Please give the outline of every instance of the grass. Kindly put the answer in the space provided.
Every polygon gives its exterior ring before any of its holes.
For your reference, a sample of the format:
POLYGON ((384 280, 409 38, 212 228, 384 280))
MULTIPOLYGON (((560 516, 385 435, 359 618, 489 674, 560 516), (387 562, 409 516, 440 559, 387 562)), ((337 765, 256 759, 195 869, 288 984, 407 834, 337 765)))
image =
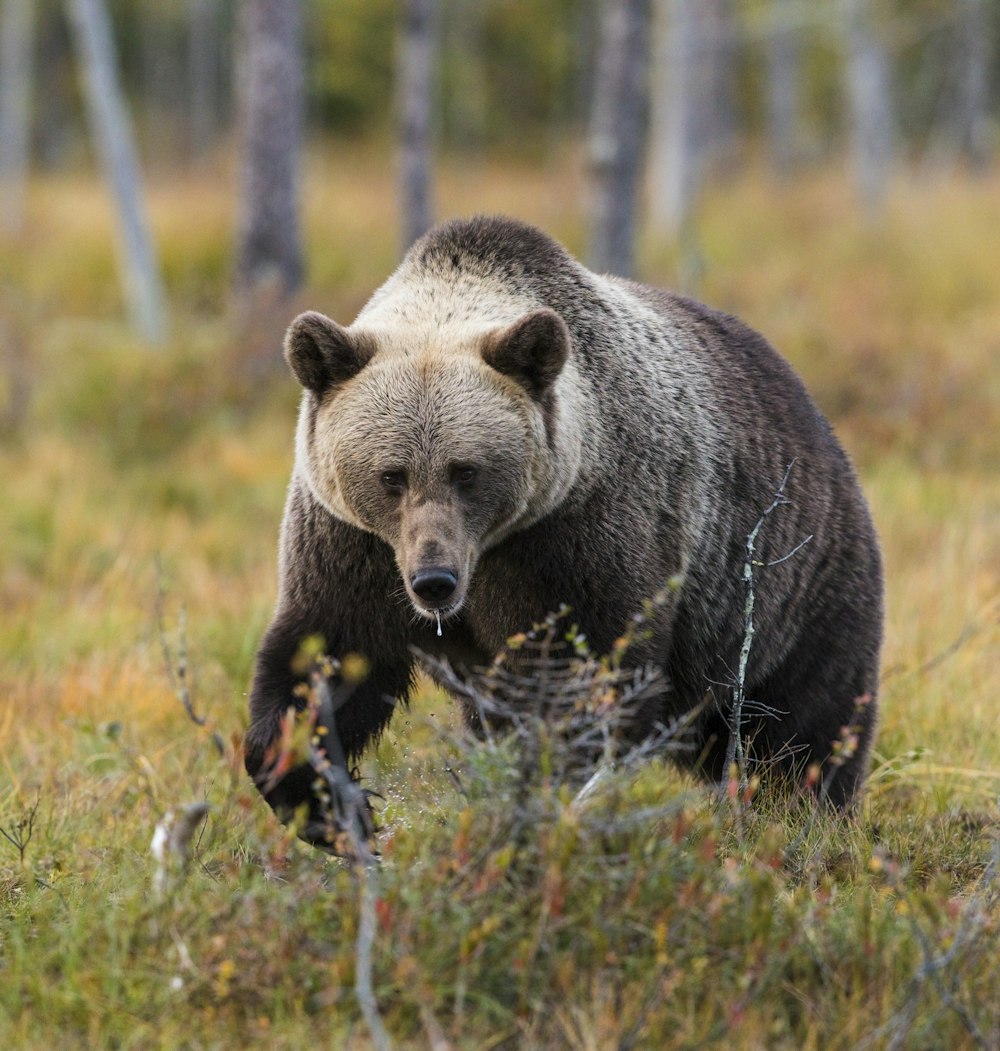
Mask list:
MULTIPOLYGON (((445 697, 425 687, 362 771, 383 796, 373 987, 388 1030, 400 1047, 844 1047, 994 1047, 1000 1040, 1000 917, 995 860, 1000 839, 997 626, 1000 556, 1000 328, 999 179, 898 184, 879 228, 862 225, 836 173, 809 177, 780 191, 752 172, 707 197, 699 230, 707 266, 699 296, 750 319, 794 361, 855 457, 883 539, 889 581, 882 719, 870 789, 854 824, 761 794, 722 805, 659 759, 616 773, 582 806, 566 778, 526 773, 511 743, 470 747, 445 697), (532 780, 530 821, 513 829, 519 774, 532 780)), ((351 867, 298 846, 271 819, 244 777, 238 755, 252 657, 273 603, 277 528, 291 457, 296 390, 283 373, 249 378, 238 369, 247 347, 225 317, 231 202, 226 163, 152 186, 151 203, 174 310, 171 343, 158 353, 138 345, 122 322, 105 193, 89 176, 48 176, 32 185, 28 228, 17 242, 0 244, 0 319, 30 381, 31 403, 18 431, 0 443, 0 829, 0 1044, 73 1048, 370 1046, 353 994, 360 899, 351 867), (198 799, 211 804, 189 868, 154 895, 150 838, 165 813, 198 799), (176 660, 183 616, 195 702, 211 724, 203 730, 187 719, 166 675, 156 608, 165 588, 165 631, 176 660)), ((392 168, 377 151, 327 147, 313 153, 306 182, 311 284, 301 301, 346 321, 393 265, 392 168)), ((444 168, 439 196, 448 214, 507 210, 544 225, 580 251, 579 170, 570 155, 542 170, 507 161, 444 168)), ((676 264, 670 246, 650 238, 641 245, 645 276, 670 284, 676 264)))

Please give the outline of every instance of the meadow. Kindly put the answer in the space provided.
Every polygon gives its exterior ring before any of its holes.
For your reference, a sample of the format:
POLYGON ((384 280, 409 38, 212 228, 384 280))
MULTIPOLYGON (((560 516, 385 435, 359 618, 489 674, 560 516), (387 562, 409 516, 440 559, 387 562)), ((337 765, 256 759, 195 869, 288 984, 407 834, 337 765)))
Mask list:
MULTIPOLYGON (((844 172, 813 173, 781 187, 753 169, 712 188, 701 205, 699 298, 745 317, 794 362, 855 460, 884 544, 888 596, 881 721, 868 793, 854 821, 837 820, 804 800, 733 791, 723 800, 656 757, 615 771, 583 800, 564 771, 557 739, 539 729, 530 766, 514 742, 469 743, 446 696, 425 686, 362 767, 365 784, 378 791, 381 861, 366 884, 351 865, 301 846, 275 822, 243 774, 240 747, 251 662, 274 602, 276 537, 291 460, 297 387, 276 360, 280 326, 307 305, 347 322, 396 261, 392 162, 380 148, 315 148, 305 177, 309 286, 284 316, 234 325, 227 300, 234 203, 229 159, 152 181, 149 204, 174 311, 168 346, 143 347, 124 324, 107 193, 91 175, 40 175, 32 185, 25 233, 0 242, 0 421, 0 1045, 11 1048, 374 1047, 355 996, 360 918, 373 918, 372 997, 395 1046, 419 1048, 995 1048, 1000 1046, 1000 631, 1000 177, 897 178, 885 217, 869 224, 856 211, 844 172), (158 873, 149 843, 164 814, 202 800, 210 806, 186 867, 158 873), (187 691, 204 726, 190 719, 179 695, 187 691)), ((509 212, 544 226, 578 253, 583 246, 581 165, 571 151, 540 164, 508 159, 444 164, 438 198, 445 213, 509 212)), ((670 286, 678 266, 673 246, 648 236, 641 245, 642 277, 670 286)))

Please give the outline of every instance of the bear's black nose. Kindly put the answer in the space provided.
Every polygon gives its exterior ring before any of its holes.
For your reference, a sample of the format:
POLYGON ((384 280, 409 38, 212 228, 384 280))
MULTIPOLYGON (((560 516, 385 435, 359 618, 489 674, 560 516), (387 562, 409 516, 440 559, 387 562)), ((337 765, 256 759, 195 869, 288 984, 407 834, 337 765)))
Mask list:
POLYGON ((457 577, 451 570, 442 568, 434 568, 419 571, 411 578, 411 586, 415 594, 428 603, 440 604, 446 601, 453 593, 457 585, 457 577))

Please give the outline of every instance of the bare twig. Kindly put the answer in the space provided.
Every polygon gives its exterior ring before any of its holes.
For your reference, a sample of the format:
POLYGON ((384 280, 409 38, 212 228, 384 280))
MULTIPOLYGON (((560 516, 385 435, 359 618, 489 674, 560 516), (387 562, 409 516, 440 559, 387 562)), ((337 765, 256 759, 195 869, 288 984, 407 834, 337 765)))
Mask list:
POLYGON ((346 838, 346 850, 341 851, 353 861, 359 888, 359 919, 355 955, 355 996, 377 1051, 389 1051, 392 1043, 381 1017, 373 985, 373 949, 377 928, 376 903, 378 899, 376 855, 370 846, 375 830, 367 794, 351 775, 336 728, 336 712, 350 694, 351 687, 342 683, 336 702, 329 687, 329 675, 334 671, 333 662, 321 660, 310 678, 312 701, 316 707, 316 733, 310 741, 310 762, 320 779, 325 783, 327 818, 346 838))
POLYGON ((165 605, 166 599, 161 562, 157 557, 157 596, 155 609, 157 629, 167 675, 173 690, 191 721, 208 733, 219 755, 225 757, 225 746, 220 734, 210 728, 206 716, 199 715, 194 706, 193 693, 188 681, 188 658, 186 634, 186 610, 182 605, 178 614, 178 649, 177 658, 175 662, 165 629, 165 605))
MULTIPOLYGON (((857 1045, 856 1051, 865 1051, 889 1036, 886 1048, 895 1051, 909 1046, 909 1038, 919 1010, 924 1000, 924 988, 929 982, 938 993, 944 1006, 956 1015, 975 1045, 988 1051, 997 1046, 980 1026, 969 1007, 958 998, 957 989, 962 969, 970 966, 981 941, 990 924, 990 918, 1000 901, 1000 839, 994 840, 992 857, 980 879, 978 889, 964 905, 958 924, 945 950, 938 951, 918 919, 918 910, 910 908, 908 914, 923 958, 914 973, 905 1002, 886 1022, 857 1045)), ((905 898, 905 890, 898 876, 894 880, 897 892, 905 898)))
POLYGON ((373 970, 372 952, 376 931, 376 920, 375 905, 377 900, 376 871, 373 865, 364 865, 359 875, 359 924, 356 948, 356 962, 355 995, 372 1038, 373 1044, 378 1051, 389 1051, 393 1045, 383 1023, 373 988, 372 974, 373 970))
POLYGON ((742 736, 742 726, 746 702, 746 673, 755 631, 753 618, 755 602, 753 570, 754 566, 768 567, 777 565, 789 559, 812 539, 812 535, 807 537, 781 558, 767 564, 754 560, 755 545, 759 534, 769 516, 778 508, 792 502, 785 496, 785 487, 796 461, 791 460, 771 503, 763 513, 747 537, 745 545, 746 553, 742 576, 745 590, 744 615, 744 631, 735 683, 732 688, 733 697, 730 713, 730 734, 726 753, 725 768, 728 772, 736 764, 740 790, 745 790, 748 784, 746 761, 742 736))
POLYGON ((451 1051, 452 1046, 428 1003, 422 1003, 419 1012, 422 1024, 426 1033, 431 1051, 451 1051))
POLYGON ((937 989, 944 1005, 955 1013, 977 1046, 988 1050, 991 1043, 982 1031, 966 1005, 958 1000, 956 993, 961 965, 968 962, 973 948, 989 925, 990 917, 1000 898, 1000 840, 994 841, 992 858, 981 879, 978 892, 971 897, 963 909, 958 926, 946 951, 936 954, 925 931, 921 927, 915 910, 910 910, 909 914, 923 954, 923 962, 914 977, 913 998, 917 998, 920 985, 930 978, 937 989), (950 970, 950 980, 946 982, 945 977, 950 970))
POLYGON ((792 558, 800 550, 813 539, 814 534, 810 534, 785 555, 780 558, 767 562, 765 567, 770 568, 776 566, 792 558))

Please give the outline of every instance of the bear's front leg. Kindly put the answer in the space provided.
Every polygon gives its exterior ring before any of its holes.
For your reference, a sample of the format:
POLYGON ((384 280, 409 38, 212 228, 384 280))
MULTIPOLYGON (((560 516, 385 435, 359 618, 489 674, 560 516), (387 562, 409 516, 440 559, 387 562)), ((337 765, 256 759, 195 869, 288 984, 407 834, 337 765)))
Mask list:
POLYGON ((369 741, 378 736, 391 719, 397 697, 406 697, 410 668, 349 669, 352 674, 345 676, 338 663, 327 658, 311 660, 286 624, 274 624, 260 649, 251 700, 251 723, 245 743, 245 765, 255 784, 283 824, 298 820, 298 835, 309 844, 336 853, 354 852, 351 837, 370 840, 375 827, 367 792, 357 784, 351 766, 369 741))
POLYGON ((390 548, 373 536, 333 519, 302 492, 292 488, 283 531, 279 605, 258 652, 250 698, 250 723, 245 742, 245 765, 252 779, 282 822, 289 823, 300 813, 299 836, 322 849, 335 850, 342 833, 352 827, 367 835, 374 827, 366 793, 355 784, 350 767, 387 726, 397 703, 408 697, 414 661, 408 650, 408 608, 392 599, 399 582, 390 548), (334 660, 315 660, 318 650, 334 660), (342 674, 338 662, 344 662, 350 674, 342 674))

